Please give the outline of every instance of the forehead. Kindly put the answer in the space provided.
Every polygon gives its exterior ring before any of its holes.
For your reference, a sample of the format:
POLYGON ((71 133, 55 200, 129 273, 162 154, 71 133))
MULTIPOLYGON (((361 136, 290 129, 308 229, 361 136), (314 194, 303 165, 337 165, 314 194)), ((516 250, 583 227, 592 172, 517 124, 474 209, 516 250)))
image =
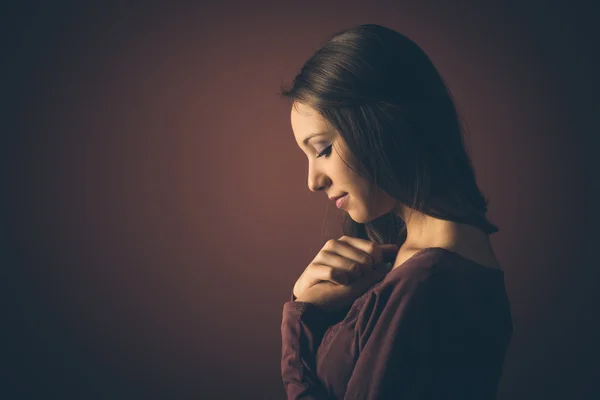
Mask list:
POLYGON ((299 144, 312 133, 326 131, 330 128, 327 122, 316 110, 309 106, 297 102, 292 105, 291 112, 291 123, 294 134, 299 144))

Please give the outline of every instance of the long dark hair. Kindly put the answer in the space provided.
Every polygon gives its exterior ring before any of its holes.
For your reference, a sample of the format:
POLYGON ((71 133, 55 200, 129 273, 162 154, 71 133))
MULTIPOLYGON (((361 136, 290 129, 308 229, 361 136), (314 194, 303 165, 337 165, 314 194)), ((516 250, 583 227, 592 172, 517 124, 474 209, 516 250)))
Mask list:
MULTIPOLYGON (((281 88, 280 96, 312 107, 339 132, 351 153, 352 162, 346 164, 373 185, 382 189, 411 211, 418 211, 436 218, 474 225, 490 235, 500 230, 485 217, 488 203, 477 186, 473 167, 464 144, 463 133, 467 131, 459 117, 451 94, 445 82, 423 50, 409 38, 391 29, 375 24, 365 24, 333 34, 305 63, 290 89, 281 88)), ((343 234, 370 240, 380 244, 396 243, 401 246, 406 241, 406 223, 393 210, 365 224, 354 222, 348 214, 344 215, 343 234)))

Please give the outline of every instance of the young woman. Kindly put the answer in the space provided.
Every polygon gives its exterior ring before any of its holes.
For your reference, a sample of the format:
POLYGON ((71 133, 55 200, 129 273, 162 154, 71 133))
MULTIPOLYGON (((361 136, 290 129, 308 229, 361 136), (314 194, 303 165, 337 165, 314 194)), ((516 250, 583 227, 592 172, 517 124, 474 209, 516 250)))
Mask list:
POLYGON ((463 130, 449 90, 429 58, 414 42, 396 31, 372 23, 334 34, 304 65, 290 89, 282 89, 282 95, 292 100, 291 123, 296 142, 308 158, 308 186, 311 191, 321 191, 344 212, 344 236, 327 242, 295 283, 290 301, 283 304, 281 373, 288 399, 495 399, 505 353, 514 329, 504 283, 504 274, 489 243, 489 235, 499 230, 486 218, 487 202, 476 184, 475 175, 463 141, 463 130))

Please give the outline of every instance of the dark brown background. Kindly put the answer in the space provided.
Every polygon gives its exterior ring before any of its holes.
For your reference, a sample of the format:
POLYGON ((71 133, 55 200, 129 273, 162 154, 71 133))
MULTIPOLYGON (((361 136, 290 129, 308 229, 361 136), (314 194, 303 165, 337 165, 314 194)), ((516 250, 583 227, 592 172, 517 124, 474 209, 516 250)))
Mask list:
POLYGON ((490 199, 490 219, 502 229, 491 238, 504 270, 516 328, 499 389, 499 399, 589 399, 599 395, 593 377, 598 375, 598 264, 594 258, 598 203, 592 158, 598 126, 596 15, 581 2, 559 7, 557 2, 391 2, 276 2, 272 5, 238 1, 217 5, 165 2, 110 6, 23 4, 4 14, 3 109, 7 116, 2 143, 2 291, 8 307, 3 317, 6 374, 0 389, 14 398, 119 398, 284 399, 279 372, 281 310, 297 278, 327 239, 339 236, 340 211, 323 195, 308 191, 306 158, 294 141, 287 104, 276 96, 280 84, 289 84, 304 62, 331 32, 363 23, 379 23, 408 35, 427 52, 449 84, 471 132, 468 143, 481 188, 490 199))

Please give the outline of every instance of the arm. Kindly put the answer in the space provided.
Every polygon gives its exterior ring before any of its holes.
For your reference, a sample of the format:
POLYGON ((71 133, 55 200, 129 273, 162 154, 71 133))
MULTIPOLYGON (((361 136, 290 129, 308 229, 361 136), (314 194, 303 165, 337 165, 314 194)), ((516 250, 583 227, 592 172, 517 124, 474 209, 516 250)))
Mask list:
POLYGON ((387 399, 408 399, 415 400, 436 398, 431 391, 445 384, 436 379, 432 357, 435 351, 433 333, 439 329, 434 324, 434 307, 431 285, 426 281, 400 282, 383 290, 376 296, 371 296, 363 307, 364 312, 359 320, 356 328, 359 339, 360 354, 347 387, 345 400, 356 399, 382 400, 387 399))
POLYGON ((346 389, 344 400, 368 399, 373 400, 446 400, 451 399, 472 400, 487 400, 496 399, 496 393, 506 350, 512 334, 512 319, 502 282, 494 281, 493 285, 483 280, 477 282, 477 286, 463 281, 469 278, 449 275, 427 275, 427 270, 421 268, 418 275, 413 275, 388 286, 383 286, 363 304, 355 329, 359 351, 359 355, 346 389))
POLYGON ((329 315, 317 306, 307 302, 297 302, 292 294, 291 301, 284 303, 281 329, 282 337, 282 349, 281 370, 283 383, 286 391, 288 400, 308 399, 313 400, 332 400, 316 374, 316 353, 325 332, 330 323, 329 315))
MULTIPOLYGON (((431 366, 428 356, 431 352, 432 332, 432 300, 425 282, 405 281, 389 286, 376 295, 371 295, 365 303, 355 328, 360 354, 348 384, 344 400, 357 399, 365 400, 404 399, 417 400, 429 398, 431 366)), ((307 302, 297 302, 292 294, 292 300, 284 304, 282 327, 282 376, 288 400, 332 400, 316 374, 316 353, 329 324, 328 314, 317 306, 307 302)))

